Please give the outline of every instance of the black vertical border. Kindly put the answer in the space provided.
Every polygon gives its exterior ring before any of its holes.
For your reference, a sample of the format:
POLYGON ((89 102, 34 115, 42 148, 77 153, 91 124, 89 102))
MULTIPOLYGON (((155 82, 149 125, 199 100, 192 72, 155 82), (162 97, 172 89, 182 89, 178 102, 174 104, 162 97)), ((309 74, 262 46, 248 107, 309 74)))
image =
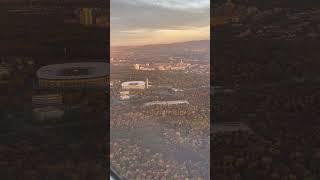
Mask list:
POLYGON ((106 137, 105 145, 106 145, 105 149, 106 161, 107 175, 107 179, 111 178, 110 177, 110 107, 110 74, 111 76, 110 67, 110 24, 110 0, 104 0, 108 18, 106 19, 108 19, 106 31, 106 44, 105 42, 106 48, 106 60, 108 64, 109 62, 109 68, 108 72, 109 72, 107 83, 108 83, 106 87, 107 87, 106 92, 108 93, 106 97, 107 105, 108 105, 106 111, 106 133, 105 137, 106 137))
POLYGON ((212 127, 214 119, 213 98, 213 92, 214 76, 213 78, 214 73, 213 68, 214 70, 214 57, 213 59, 214 53, 214 46, 213 33, 213 29, 212 24, 214 12, 212 11, 214 10, 213 7, 214 0, 210 0, 210 139, 210 162, 210 179, 213 175, 213 166, 212 164, 213 160, 212 147, 211 145, 213 129, 212 127))

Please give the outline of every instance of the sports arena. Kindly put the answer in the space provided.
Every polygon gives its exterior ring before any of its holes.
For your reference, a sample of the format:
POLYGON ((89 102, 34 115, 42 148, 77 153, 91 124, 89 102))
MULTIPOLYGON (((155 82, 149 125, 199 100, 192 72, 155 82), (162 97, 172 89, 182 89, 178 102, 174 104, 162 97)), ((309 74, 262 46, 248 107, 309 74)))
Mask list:
POLYGON ((121 84, 122 88, 122 89, 129 90, 142 90, 146 88, 146 83, 143 81, 126 81, 128 82, 124 82, 121 84))
POLYGON ((41 67, 37 72, 37 75, 40 88, 75 88, 98 87, 105 87, 109 85, 108 80, 108 76, 109 64, 102 62, 87 62, 83 63, 71 63, 57 64, 45 66, 41 67))
POLYGON ((176 100, 174 101, 158 101, 148 102, 144 104, 145 107, 150 106, 160 106, 158 105, 163 106, 178 105, 189 105, 189 102, 185 100, 176 100))

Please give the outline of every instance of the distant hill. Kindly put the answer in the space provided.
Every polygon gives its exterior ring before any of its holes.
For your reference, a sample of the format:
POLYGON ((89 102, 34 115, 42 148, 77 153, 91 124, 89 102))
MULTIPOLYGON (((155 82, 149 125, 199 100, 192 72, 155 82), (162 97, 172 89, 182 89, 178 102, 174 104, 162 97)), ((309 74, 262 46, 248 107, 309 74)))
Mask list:
POLYGON ((169 51, 188 50, 193 50, 197 49, 210 50, 210 40, 200 40, 196 41, 191 41, 174 43, 166 44, 155 44, 151 45, 135 46, 119 46, 111 47, 111 51, 121 51, 125 50, 144 51, 149 51, 147 52, 154 51, 169 51))
POLYGON ((209 47, 210 43, 210 40, 197 40, 199 41, 194 41, 182 42, 176 43, 164 44, 148 45, 140 46, 140 48, 211 48, 209 47))
POLYGON ((198 40, 200 41, 178 42, 180 43, 162 44, 149 45, 139 46, 133 46, 111 47, 111 57, 114 57, 127 59, 129 56, 133 61, 138 60, 140 63, 145 62, 167 62, 172 60, 172 57, 181 57, 194 60, 206 62, 210 60, 210 40, 198 40))

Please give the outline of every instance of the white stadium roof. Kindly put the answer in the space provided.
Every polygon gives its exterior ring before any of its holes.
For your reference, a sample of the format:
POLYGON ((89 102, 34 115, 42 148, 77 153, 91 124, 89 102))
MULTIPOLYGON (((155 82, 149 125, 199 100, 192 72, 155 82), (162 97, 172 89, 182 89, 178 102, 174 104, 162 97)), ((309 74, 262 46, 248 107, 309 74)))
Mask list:
POLYGON ((128 82, 124 82, 120 85, 125 86, 141 86, 145 85, 145 82, 143 81, 126 81, 128 82))
POLYGON ((155 101, 149 102, 144 104, 144 106, 159 105, 169 105, 184 104, 189 104, 189 102, 185 100, 176 100, 174 101, 155 101))

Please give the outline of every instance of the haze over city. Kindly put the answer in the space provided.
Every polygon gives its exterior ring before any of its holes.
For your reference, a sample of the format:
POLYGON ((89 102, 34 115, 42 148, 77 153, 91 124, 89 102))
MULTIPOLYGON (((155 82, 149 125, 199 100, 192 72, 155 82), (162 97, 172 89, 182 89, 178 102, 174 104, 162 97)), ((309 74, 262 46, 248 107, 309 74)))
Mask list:
POLYGON ((165 1, 159 1, 153 0, 149 1, 143 0, 136 0, 132 1, 126 0, 111 0, 111 42, 111 46, 122 46, 171 43, 198 40, 208 40, 210 35, 210 27, 209 0, 201 0, 196 2, 192 1, 179 0, 165 1))

